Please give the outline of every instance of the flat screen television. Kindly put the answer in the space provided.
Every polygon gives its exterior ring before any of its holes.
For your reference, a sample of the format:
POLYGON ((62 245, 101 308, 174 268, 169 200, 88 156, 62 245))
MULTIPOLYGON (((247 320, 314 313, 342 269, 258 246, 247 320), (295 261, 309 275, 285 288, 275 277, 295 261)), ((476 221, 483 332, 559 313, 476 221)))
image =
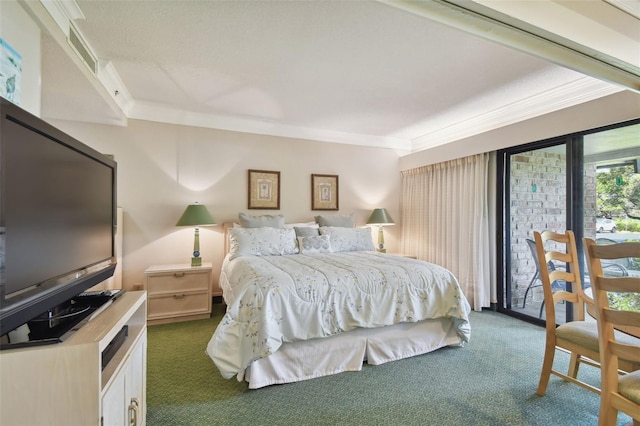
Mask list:
POLYGON ((115 268, 116 184, 117 165, 114 161, 6 100, 0 99, 0 336, 51 310, 89 288, 112 276, 115 268))

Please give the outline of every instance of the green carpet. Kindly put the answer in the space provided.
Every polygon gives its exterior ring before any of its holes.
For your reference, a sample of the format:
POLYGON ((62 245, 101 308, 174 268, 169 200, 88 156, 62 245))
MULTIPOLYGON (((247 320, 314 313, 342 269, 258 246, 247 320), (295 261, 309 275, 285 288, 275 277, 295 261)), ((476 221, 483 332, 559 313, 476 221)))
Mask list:
MULTIPOLYGON (((349 372, 302 382, 249 390, 246 384, 223 379, 205 352, 205 348, 222 314, 222 305, 216 305, 212 319, 152 326, 148 328, 147 425, 454 425, 596 425, 599 399, 596 394, 552 376, 546 397, 535 396, 543 353, 544 332, 542 328, 493 312, 472 312, 470 319, 472 328, 471 342, 462 348, 444 348, 429 354, 377 366, 364 365, 361 372, 349 372)), ((599 384, 599 370, 584 365, 579 376, 594 384, 599 384)), ((568 357, 559 352, 556 359, 565 371, 568 357)), ((630 418, 620 413, 618 425, 629 424, 630 418)))

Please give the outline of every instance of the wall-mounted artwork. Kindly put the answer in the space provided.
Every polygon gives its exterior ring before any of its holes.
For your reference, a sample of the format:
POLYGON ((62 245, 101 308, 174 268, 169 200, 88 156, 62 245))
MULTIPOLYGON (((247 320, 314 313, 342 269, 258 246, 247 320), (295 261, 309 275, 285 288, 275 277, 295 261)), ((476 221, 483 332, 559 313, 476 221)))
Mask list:
POLYGON ((4 39, 0 38, 0 95, 6 99, 17 105, 20 105, 21 91, 21 82, 22 60, 21 55, 12 48, 4 39))
POLYGON ((276 171, 248 170, 248 209, 280 209, 280 172, 276 171))
POLYGON ((339 210, 339 199, 338 194, 339 190, 338 183, 338 175, 332 175, 312 174, 312 210, 339 210))

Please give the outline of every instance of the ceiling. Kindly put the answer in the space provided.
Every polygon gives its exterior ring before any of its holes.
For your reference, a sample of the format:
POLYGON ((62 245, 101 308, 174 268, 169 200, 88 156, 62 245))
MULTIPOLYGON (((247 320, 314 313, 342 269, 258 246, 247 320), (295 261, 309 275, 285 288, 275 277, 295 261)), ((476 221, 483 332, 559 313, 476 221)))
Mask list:
MULTIPOLYGON (((520 48, 476 35, 479 21, 469 20, 470 11, 456 12, 459 20, 471 22, 472 30, 452 26, 449 21, 410 10, 424 3, 363 1, 147 1, 53 0, 48 6, 58 25, 48 23, 33 1, 25 3, 40 17, 44 27, 41 116, 45 118, 125 125, 128 118, 315 140, 392 148, 403 154, 425 149, 627 89, 578 64, 562 63, 569 53, 561 52, 559 60, 531 53, 535 48, 520 48), (95 74, 87 70, 66 41, 70 26, 79 34, 97 61, 95 74), (64 6, 67 23, 51 10, 51 3, 64 6)), ((618 23, 639 23, 636 18, 600 0, 591 0, 615 15, 618 23)), ((499 32, 491 26, 485 32, 491 39, 499 32)), ((635 72, 637 64, 621 61, 635 72)))

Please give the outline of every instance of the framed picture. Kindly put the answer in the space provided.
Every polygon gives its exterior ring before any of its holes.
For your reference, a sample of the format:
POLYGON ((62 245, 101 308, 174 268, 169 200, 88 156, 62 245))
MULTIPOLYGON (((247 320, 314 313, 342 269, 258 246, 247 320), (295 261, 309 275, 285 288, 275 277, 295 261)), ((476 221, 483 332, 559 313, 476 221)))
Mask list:
POLYGON ((338 175, 331 175, 311 174, 312 183, 312 210, 339 210, 339 198, 338 175))
POLYGON ((248 209, 280 209, 280 172, 274 171, 252 170, 248 170, 248 209))

